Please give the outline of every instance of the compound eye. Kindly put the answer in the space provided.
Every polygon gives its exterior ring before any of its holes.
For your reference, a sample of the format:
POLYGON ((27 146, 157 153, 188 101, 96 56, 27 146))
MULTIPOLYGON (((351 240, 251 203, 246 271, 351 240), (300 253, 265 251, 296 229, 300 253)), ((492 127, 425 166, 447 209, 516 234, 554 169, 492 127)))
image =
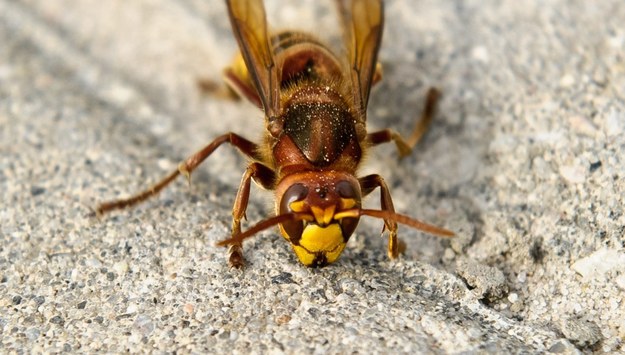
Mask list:
POLYGON ((340 209, 345 210, 360 206, 361 198, 360 194, 360 190, 356 188, 353 184, 346 180, 342 180, 336 184, 336 191, 340 198, 340 209))
MULTIPOLYGON (((295 212, 303 212, 297 208, 304 205, 298 206, 298 202, 302 202, 308 194, 308 188, 302 184, 297 183, 288 188, 282 197, 280 204, 280 214, 295 212)), ((303 221, 287 221, 282 223, 282 227, 288 236, 291 243, 296 244, 299 239, 300 239, 303 232, 303 221)))
POLYGON ((345 180, 342 180, 336 184, 336 190, 337 192, 341 198, 350 199, 359 199, 359 194, 355 189, 351 183, 345 180))
POLYGON ((308 188, 302 184, 298 183, 293 185, 288 188, 282 197, 280 205, 280 214, 292 212, 301 212, 301 210, 293 209, 294 205, 291 205, 295 202, 304 200, 308 193, 308 188))

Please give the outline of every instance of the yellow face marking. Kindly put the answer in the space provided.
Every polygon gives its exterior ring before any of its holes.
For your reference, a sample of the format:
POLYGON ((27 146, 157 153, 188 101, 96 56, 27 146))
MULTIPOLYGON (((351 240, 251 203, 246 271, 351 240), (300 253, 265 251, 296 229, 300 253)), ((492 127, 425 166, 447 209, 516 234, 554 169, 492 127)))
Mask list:
POLYGON ((333 205, 325 209, 323 219, 324 224, 330 224, 331 220, 332 221, 336 207, 336 206, 333 205))
POLYGON ((343 243, 343 238, 342 231, 338 223, 333 223, 324 228, 314 224, 306 226, 302 234, 299 244, 310 252, 329 252, 335 250, 339 245, 343 243))
POLYGON ((305 201, 301 200, 303 201, 295 201, 289 204, 289 207, 292 211, 297 212, 304 212, 306 209, 306 205, 305 201))
POLYGON ((305 249, 300 246, 293 245, 293 249, 298 258, 302 264, 308 266, 312 265, 313 262, 315 257, 315 254, 309 252, 305 249))
POLYGON ((324 228, 317 225, 308 225, 304 230, 298 245, 293 245, 293 248, 300 261, 305 265, 311 265, 314 261, 315 257, 315 253, 321 253, 325 256, 328 263, 331 263, 338 259, 345 247, 342 231, 338 223, 333 223, 324 228))
POLYGON ((345 243, 341 243, 335 250, 331 251, 325 253, 326 258, 328 263, 332 263, 338 259, 344 249, 346 245, 345 243))
POLYGON ((353 208, 356 204, 356 200, 351 198, 341 198, 340 200, 340 204, 341 210, 345 210, 353 208))
POLYGON ((358 218, 359 216, 359 211, 355 210, 357 211, 343 211, 336 214, 335 214, 334 218, 337 220, 340 220, 344 218, 358 218))
POLYGON ((325 209, 319 208, 321 207, 312 206, 310 207, 317 223, 317 224, 322 225, 329 225, 332 220, 334 216, 334 212, 336 208, 337 207, 333 205, 325 209))
POLYGON ((322 208, 315 206, 311 206, 311 209, 314 217, 317 223, 320 224, 323 222, 323 217, 324 211, 322 208))

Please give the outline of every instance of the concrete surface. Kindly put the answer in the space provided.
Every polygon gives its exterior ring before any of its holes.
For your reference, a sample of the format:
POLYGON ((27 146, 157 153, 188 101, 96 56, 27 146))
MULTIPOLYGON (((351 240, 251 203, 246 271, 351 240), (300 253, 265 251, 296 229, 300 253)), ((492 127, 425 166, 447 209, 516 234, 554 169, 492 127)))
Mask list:
MULTIPOLYGON (((220 133, 232 130, 257 140, 262 134, 262 114, 251 105, 200 94, 197 79, 217 80, 236 49, 221 1, 182 0, 103 1, 87 0, 0 0, 0 350, 7 353, 44 352, 281 352, 294 353, 401 352, 448 353, 625 352, 625 217, 624 213, 625 173, 625 8, 620 0, 584 1, 388 1, 385 39, 380 57, 385 67, 385 80, 373 91, 369 114, 370 128, 410 129, 429 86, 437 86, 445 93, 432 128, 412 156, 399 162, 392 146, 375 149, 364 172, 379 172, 389 181, 398 210, 459 232, 455 241, 443 241, 402 227, 399 232, 410 248, 400 261, 388 262, 379 221, 364 220, 338 264, 320 270, 302 267, 275 229, 264 232, 244 245, 249 265, 243 272, 228 269, 224 250, 213 245, 229 233, 231 205, 246 161, 230 148, 222 148, 194 174, 191 190, 181 179, 159 197, 138 207, 99 219, 90 217, 90 207, 103 200, 128 195, 165 174, 181 160, 220 133)), ((330 10, 312 10, 313 2, 270 1, 267 8, 274 22, 303 24, 324 31, 335 28, 330 10)), ((254 189, 248 213, 249 223, 271 214, 271 194, 254 189)))

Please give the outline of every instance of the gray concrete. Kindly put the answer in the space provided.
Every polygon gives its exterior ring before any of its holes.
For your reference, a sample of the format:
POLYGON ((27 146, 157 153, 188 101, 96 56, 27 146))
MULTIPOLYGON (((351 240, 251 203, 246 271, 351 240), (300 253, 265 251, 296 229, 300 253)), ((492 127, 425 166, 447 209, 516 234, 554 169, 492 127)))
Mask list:
MULTIPOLYGON (((262 134, 262 114, 251 105, 200 94, 195 84, 198 78, 217 80, 236 49, 223 4, 216 1, 0 0, 0 346, 1 352, 45 351, 106 352, 128 351, 341 353, 352 352, 562 352, 625 352, 624 154, 625 150, 625 8, 620 0, 584 1, 388 1, 385 39, 380 57, 385 67, 385 80, 373 91, 369 114, 370 129, 390 127, 407 132, 421 109, 427 87, 438 86, 444 94, 434 125, 413 154, 400 162, 392 145, 371 151, 364 173, 378 172, 388 180, 399 211, 457 231, 458 238, 447 242, 401 227, 409 251, 398 261, 388 262, 379 221, 364 220, 338 263, 323 269, 303 268, 275 229, 264 232, 244 245, 249 266, 242 272, 227 268, 224 250, 213 245, 229 233, 231 205, 246 161, 230 148, 222 148, 194 174, 191 190, 182 179, 158 197, 136 208, 95 220, 88 209, 98 201, 128 195, 165 174, 181 160, 220 133, 232 130, 257 140, 262 134)), ((267 7, 273 21, 332 29, 333 18, 311 10, 312 1, 296 6, 273 0, 267 7)), ((271 194, 255 188, 248 212, 249 223, 271 214, 271 194)))

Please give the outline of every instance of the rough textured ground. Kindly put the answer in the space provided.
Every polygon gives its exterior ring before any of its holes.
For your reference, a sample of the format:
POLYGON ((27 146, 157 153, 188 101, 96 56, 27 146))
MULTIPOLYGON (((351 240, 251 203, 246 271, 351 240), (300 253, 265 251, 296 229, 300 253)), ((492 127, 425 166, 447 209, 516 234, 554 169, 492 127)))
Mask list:
MULTIPOLYGON (((391 186, 398 210, 457 231, 457 239, 445 242, 401 227, 400 233, 410 248, 400 261, 388 262, 379 221, 363 221, 338 264, 322 269, 302 268, 276 230, 265 231, 245 245, 249 267, 242 272, 228 269, 223 250, 213 244, 229 234, 230 208, 246 161, 230 148, 222 148, 195 173, 191 190, 182 179, 157 198, 137 208, 98 219, 90 217, 90 205, 134 192, 176 167, 177 162, 222 132, 233 130, 254 139, 262 134, 262 114, 251 105, 203 95, 196 88, 198 78, 216 80, 236 50, 222 2, 189 0, 118 1, 0 0, 0 347, 4 353, 25 350, 98 352, 146 351, 213 352, 390 352, 612 352, 625 351, 625 220, 623 196, 625 192, 625 8, 620 0, 586 1, 388 1, 385 39, 380 58, 385 67, 385 79, 373 92, 368 121, 372 128, 410 129, 429 86, 437 86, 445 93, 432 129, 411 156, 399 162, 391 145, 372 152, 364 172, 382 173, 391 186)), ((273 20, 302 24, 322 32, 335 27, 328 10, 312 11, 312 1, 295 5, 273 0, 267 6, 273 20)), ((271 213, 271 194, 254 189, 247 218, 254 222, 271 213)))

